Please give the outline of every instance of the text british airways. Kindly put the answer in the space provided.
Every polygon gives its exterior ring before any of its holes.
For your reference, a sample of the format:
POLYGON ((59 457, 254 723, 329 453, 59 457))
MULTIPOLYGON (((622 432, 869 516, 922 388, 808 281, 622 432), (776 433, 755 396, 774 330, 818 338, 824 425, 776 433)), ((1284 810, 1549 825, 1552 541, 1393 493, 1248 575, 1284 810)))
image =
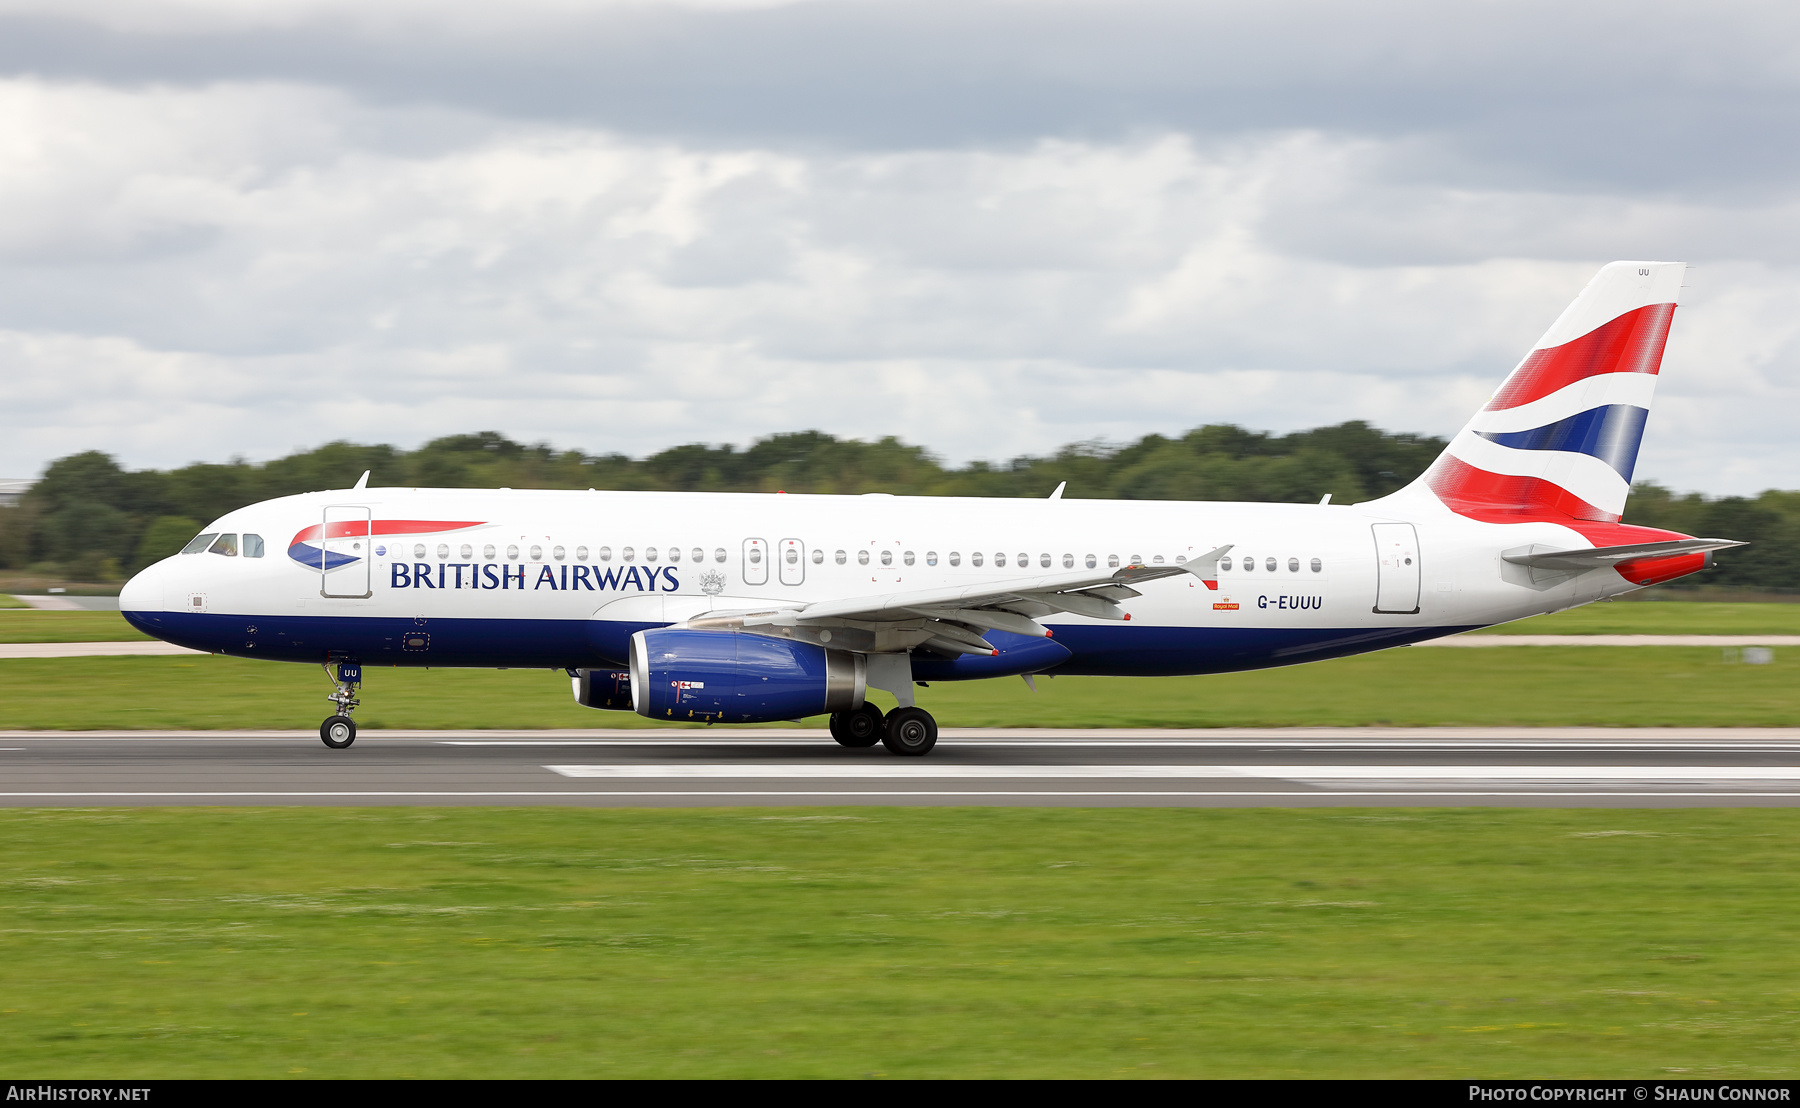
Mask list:
MULTIPOLYGON (((390 566, 390 588, 527 590, 527 572, 531 566, 487 563, 395 563, 390 566)), ((604 569, 582 565, 541 565, 530 589, 609 591, 678 591, 680 586, 675 567, 611 567, 604 569)))

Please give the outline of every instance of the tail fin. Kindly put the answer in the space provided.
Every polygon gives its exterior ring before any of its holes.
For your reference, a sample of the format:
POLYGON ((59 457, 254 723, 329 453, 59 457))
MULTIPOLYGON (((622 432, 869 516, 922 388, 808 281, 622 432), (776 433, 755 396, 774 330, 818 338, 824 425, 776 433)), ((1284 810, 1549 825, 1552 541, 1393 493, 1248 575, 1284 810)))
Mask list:
POLYGON ((1684 271, 1685 263, 1619 261, 1605 265, 1413 487, 1426 489, 1454 513, 1494 522, 1580 520, 1613 523, 1622 515, 1684 271))

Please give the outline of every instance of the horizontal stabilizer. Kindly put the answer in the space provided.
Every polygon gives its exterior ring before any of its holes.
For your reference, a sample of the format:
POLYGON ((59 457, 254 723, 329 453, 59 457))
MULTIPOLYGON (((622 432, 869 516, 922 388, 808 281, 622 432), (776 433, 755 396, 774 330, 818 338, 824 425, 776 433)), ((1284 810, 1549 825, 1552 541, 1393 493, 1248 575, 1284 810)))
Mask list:
POLYGON ((1709 538, 1688 539, 1571 550, 1551 550, 1537 543, 1528 548, 1503 553, 1501 558, 1510 563, 1541 569, 1576 572, 1598 568, 1611 567, 1645 558, 1660 558, 1688 554, 1703 553, 1745 545, 1738 541, 1709 538))

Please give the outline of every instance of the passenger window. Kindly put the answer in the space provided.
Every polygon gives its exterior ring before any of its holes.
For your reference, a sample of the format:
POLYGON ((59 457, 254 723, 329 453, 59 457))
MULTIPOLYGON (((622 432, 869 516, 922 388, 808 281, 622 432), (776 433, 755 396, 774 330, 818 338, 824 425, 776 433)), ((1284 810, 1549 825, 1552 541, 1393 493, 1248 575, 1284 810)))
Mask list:
POLYGON ((723 548, 716 548, 714 552, 714 562, 723 564, 726 559, 726 550, 723 548))
POLYGON ((483 546, 483 557, 488 560, 492 560, 496 558, 496 548, 491 543, 483 546))
POLYGON ((953 551, 948 554, 948 564, 953 567, 961 565, 961 557, 959 552, 953 551))
POLYGON ((1132 554, 1129 559, 1129 564, 1134 566, 1143 565, 1144 561, 1141 554, 1132 554))
POLYGON ((820 548, 813 548, 811 555, 812 564, 819 565, 824 563, 824 551, 820 548))
POLYGON ((415 544, 412 555, 416 558, 423 558, 426 554, 426 547, 422 544, 415 544))
POLYGON ((206 533, 198 536, 182 549, 181 554, 193 554, 206 551, 213 541, 218 537, 218 533, 206 533))
MULTIPOLYGON (((621 549, 621 561, 628 563, 633 562, 635 558, 635 551, 633 547, 627 546, 621 549)), ((753 551, 753 561, 760 561, 760 551, 753 551)))
POLYGON ((925 557, 927 566, 936 566, 938 563, 938 554, 934 551, 928 551, 925 557))
POLYGON ((1007 564, 1007 555, 1003 552, 997 552, 994 556, 994 565, 998 568, 1004 568, 1007 564))
POLYGON ((541 560, 543 555, 542 547, 538 545, 532 545, 529 549, 530 558, 535 561, 541 560))
POLYGON ((656 547, 646 547, 644 553, 644 558, 646 562, 655 563, 658 558, 658 551, 656 547))
POLYGON ((1020 569, 1029 568, 1030 564, 1030 557, 1028 553, 1021 552, 1018 556, 1017 564, 1020 569))
POLYGON ((915 553, 909 550, 904 552, 902 562, 907 566, 911 566, 915 564, 915 553))
POLYGON ((868 550, 859 550, 857 554, 858 565, 867 566, 870 560, 868 550))
POLYGON ((1074 565, 1074 556, 1071 554, 1065 554, 1063 557, 1063 564, 1064 568, 1072 568, 1074 565))
MULTIPOLYGON (((679 562, 681 559, 681 550, 677 547, 671 546, 668 551, 668 558, 670 562, 679 562)), ((557 557, 560 557, 560 553, 558 553, 557 557)))
POLYGON ((841 549, 835 552, 834 560, 837 565, 845 565, 847 560, 847 552, 841 549))
POLYGON ((1120 564, 1120 559, 1118 555, 1114 554, 1109 554, 1107 561, 1108 568, 1118 568, 1120 564))
POLYGON ((1088 554, 1085 558, 1085 567, 1091 569, 1096 568, 1097 564, 1097 557, 1093 554, 1088 554))
POLYGON ((237 534, 221 534, 209 549, 210 553, 226 556, 237 556, 237 534))
POLYGON ((703 548, 693 548, 691 555, 692 561, 698 564, 703 564, 705 558, 705 554, 703 548))
POLYGON ((1273 573, 1277 571, 1277 560, 1272 557, 1267 557, 1264 564, 1266 572, 1273 573))
POLYGON ((1185 555, 1176 555, 1174 560, 1177 565, 1184 564, 1186 560, 1185 555))
POLYGON ((471 559, 473 555, 473 549, 471 545, 467 544, 462 544, 459 550, 459 557, 465 560, 471 559))
POLYGON ((1298 572, 1300 568, 1300 564, 1297 558, 1290 557, 1288 561, 1288 568, 1289 572, 1298 572))
POLYGON ((974 567, 981 567, 983 563, 983 554, 978 551, 971 554, 971 565, 974 567))
POLYGON ((1311 559, 1310 568, 1312 572, 1317 573, 1322 571, 1322 560, 1316 557, 1311 559))
POLYGON ((1218 563, 1219 569, 1226 572, 1230 572, 1233 567, 1233 561, 1231 557, 1225 555, 1218 563))
POLYGON ((575 557, 577 561, 585 562, 588 558, 589 554, 589 549, 585 546, 577 546, 575 553, 575 557))
POLYGON ((1040 554, 1040 566, 1043 568, 1049 568, 1052 564, 1052 556, 1047 553, 1040 554))
POLYGON ((259 535, 246 533, 243 537, 243 546, 242 555, 249 558, 260 558, 264 556, 265 547, 263 538, 259 535))
MULTIPOLYGON (((509 560, 517 560, 519 557, 519 549, 517 545, 508 545, 506 549, 506 555, 509 560)), ((423 549, 418 547, 417 552, 419 556, 423 555, 423 549)))
POLYGON ((559 545, 552 548, 552 556, 554 560, 561 561, 565 559, 565 548, 559 545))
POLYGON ((799 562, 799 555, 797 550, 789 549, 785 551, 785 560, 788 565, 797 565, 799 562))
POLYGON ((436 555, 439 560, 447 560, 449 556, 449 548, 447 544, 437 544, 436 555))
POLYGON ((880 561, 883 566, 892 566, 892 551, 887 550, 883 550, 880 555, 880 561))

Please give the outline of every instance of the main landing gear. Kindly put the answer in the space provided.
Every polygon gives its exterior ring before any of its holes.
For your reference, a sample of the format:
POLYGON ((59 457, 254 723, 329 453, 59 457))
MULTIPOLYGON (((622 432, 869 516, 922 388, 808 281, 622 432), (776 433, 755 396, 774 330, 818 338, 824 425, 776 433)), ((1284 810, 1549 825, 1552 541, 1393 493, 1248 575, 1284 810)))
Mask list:
POLYGON ((937 737, 937 726, 933 717, 921 707, 903 707, 885 715, 874 704, 867 703, 854 711, 834 713, 830 718, 830 729, 833 737, 841 746, 864 749, 880 741, 893 754, 904 756, 922 756, 934 748, 937 737))
POLYGON ((324 744, 333 749, 344 749, 352 745, 356 736, 356 726, 350 715, 360 703, 354 692, 360 685, 360 665, 355 663, 339 663, 334 678, 331 665, 327 663, 324 668, 329 679, 333 680, 335 688, 326 698, 337 706, 338 711, 320 724, 319 733, 324 744))

